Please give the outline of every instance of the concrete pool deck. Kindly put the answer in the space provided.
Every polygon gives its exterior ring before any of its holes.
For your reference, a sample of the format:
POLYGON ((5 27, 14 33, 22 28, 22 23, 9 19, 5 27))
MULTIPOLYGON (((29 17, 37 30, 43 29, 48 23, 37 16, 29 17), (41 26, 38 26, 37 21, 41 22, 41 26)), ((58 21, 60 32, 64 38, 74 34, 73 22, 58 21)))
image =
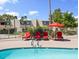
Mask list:
MULTIPOLYGON (((57 41, 51 40, 47 41, 41 40, 43 41, 39 41, 39 45, 42 47, 49 47, 62 48, 78 48, 78 36, 77 35, 74 35, 70 36, 64 36, 65 39, 69 39, 71 41, 57 41)), ((0 50, 9 48, 13 48, 26 47, 33 47, 31 44, 32 40, 28 41, 24 41, 19 37, 15 38, 5 39, 0 39, 0 50)), ((34 45, 36 45, 38 41, 34 41, 34 45)))

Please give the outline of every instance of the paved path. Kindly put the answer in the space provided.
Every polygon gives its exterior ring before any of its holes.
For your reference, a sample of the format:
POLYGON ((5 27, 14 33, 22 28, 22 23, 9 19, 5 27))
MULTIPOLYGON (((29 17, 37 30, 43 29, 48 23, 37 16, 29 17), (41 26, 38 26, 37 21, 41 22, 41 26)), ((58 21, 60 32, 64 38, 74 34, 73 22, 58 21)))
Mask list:
MULTIPOLYGON (((65 39, 68 39, 72 41, 56 41, 52 40, 46 41, 39 41, 39 44, 41 47, 52 47, 65 48, 78 48, 78 40, 77 35, 73 35, 75 36, 64 36, 65 39)), ((19 36, 18 38, 14 39, 16 38, 4 39, 0 39, 0 51, 2 49, 11 48, 24 47, 33 47, 31 43, 32 41, 33 40, 27 41, 23 41, 19 36)), ((38 41, 34 41, 34 47, 36 45, 37 47, 37 43, 38 41)))

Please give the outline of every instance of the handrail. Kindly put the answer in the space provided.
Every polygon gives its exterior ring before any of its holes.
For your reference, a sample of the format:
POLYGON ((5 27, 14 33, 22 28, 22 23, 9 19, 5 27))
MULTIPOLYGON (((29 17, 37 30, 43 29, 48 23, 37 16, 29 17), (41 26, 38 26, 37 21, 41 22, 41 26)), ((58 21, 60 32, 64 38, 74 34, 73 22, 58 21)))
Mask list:
POLYGON ((37 41, 37 46, 40 47, 41 47, 41 44, 40 46, 39 41, 37 41))
POLYGON ((31 46, 35 47, 34 46, 34 41, 32 39, 31 44, 31 46))
POLYGON ((36 44, 33 43, 35 43, 33 39, 31 42, 31 46, 34 47, 41 47, 41 45, 40 45, 38 40, 36 44))

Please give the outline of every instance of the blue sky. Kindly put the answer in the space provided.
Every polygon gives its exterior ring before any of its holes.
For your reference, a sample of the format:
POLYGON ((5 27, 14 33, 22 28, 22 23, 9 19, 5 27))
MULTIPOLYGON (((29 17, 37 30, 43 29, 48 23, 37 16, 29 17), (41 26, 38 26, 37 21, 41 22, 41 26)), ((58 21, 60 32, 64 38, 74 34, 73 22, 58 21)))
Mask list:
MULTIPOLYGON (((28 18, 33 19, 37 19, 48 20, 49 9, 47 8, 49 8, 48 5, 48 0, 0 0, 0 14, 6 13, 9 14, 17 15, 18 17, 25 16, 25 14, 28 18)), ((76 0, 51 0, 52 6, 51 4, 52 8, 52 13, 55 9, 60 8, 63 12, 66 11, 73 12, 74 16, 78 16, 78 1, 76 0)))

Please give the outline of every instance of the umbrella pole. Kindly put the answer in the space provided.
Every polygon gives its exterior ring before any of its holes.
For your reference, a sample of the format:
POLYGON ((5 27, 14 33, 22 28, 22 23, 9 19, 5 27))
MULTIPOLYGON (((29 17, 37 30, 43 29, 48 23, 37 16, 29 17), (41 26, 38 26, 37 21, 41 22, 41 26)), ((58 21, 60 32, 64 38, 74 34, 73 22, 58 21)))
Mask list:
POLYGON ((56 27, 55 30, 55 35, 54 33, 55 36, 55 40, 56 38, 56 27))
POLYGON ((58 28, 55 28, 55 40, 56 38, 56 34, 58 30, 58 28))
POLYGON ((53 27, 54 35, 54 39, 56 39, 56 29, 57 28, 53 27))

